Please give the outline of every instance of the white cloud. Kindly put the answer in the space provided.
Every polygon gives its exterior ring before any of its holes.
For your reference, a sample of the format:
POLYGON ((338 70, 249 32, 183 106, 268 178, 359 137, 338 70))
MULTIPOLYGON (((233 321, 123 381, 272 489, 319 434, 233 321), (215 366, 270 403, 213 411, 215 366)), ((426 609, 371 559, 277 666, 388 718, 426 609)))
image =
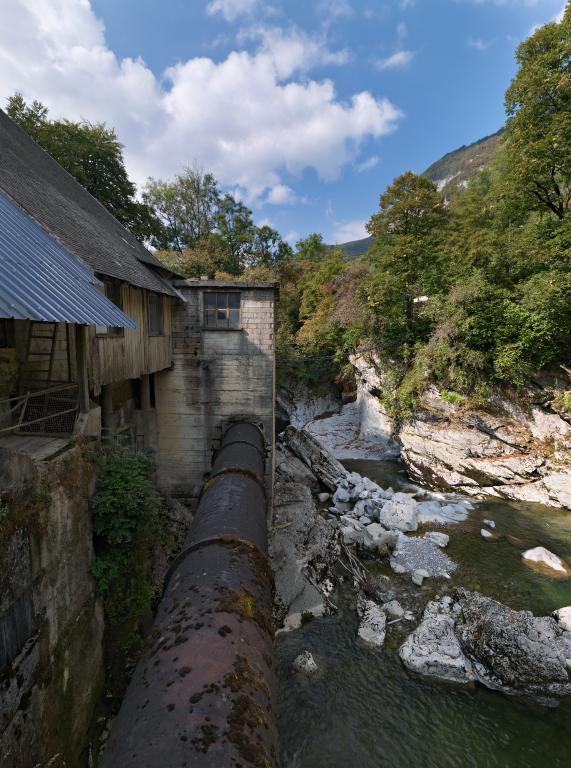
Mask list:
POLYGON ((235 20, 240 16, 249 14, 259 5, 259 0, 212 0, 207 6, 207 12, 211 15, 221 13, 227 21, 231 22, 235 20))
POLYGON ((473 48, 479 51, 483 51, 487 49, 491 45, 491 41, 486 41, 480 38, 474 38, 470 37, 468 40, 468 46, 473 48))
POLYGON ((340 60, 339 54, 331 53, 322 41, 313 41, 297 33, 267 32, 254 52, 233 51, 221 62, 203 56, 180 62, 157 77, 141 59, 118 59, 106 44, 103 27, 86 0, 3 0, 3 22, 0 26, 0 98, 20 90, 26 99, 41 99, 54 115, 105 122, 115 127, 124 146, 128 169, 138 184, 150 176, 169 177, 193 160, 214 173, 221 183, 244 191, 249 201, 282 184, 284 174, 298 176, 310 167, 323 179, 336 179, 344 165, 356 161, 360 143, 369 137, 377 139, 395 129, 402 114, 390 101, 363 91, 342 102, 330 80, 317 81, 308 77, 308 69, 320 61, 340 60))
POLYGON ((377 156, 372 156, 355 166, 358 172, 364 172, 370 170, 378 165, 381 159, 377 156))
POLYGON ((382 71, 387 70, 406 67, 413 59, 415 54, 413 51, 405 50, 401 50, 384 59, 382 59, 376 62, 377 68, 382 71))
POLYGON ((346 0, 320 0, 317 6, 317 11, 319 15, 334 18, 347 17, 353 15, 354 11, 350 3, 346 0))
POLYGON ((266 201, 267 203, 275 205, 292 205, 298 202, 298 198, 293 189, 286 185, 282 184, 278 184, 272 187, 267 196, 266 201))
POLYGON ((300 238, 300 233, 295 230, 290 230, 283 238, 286 242, 293 246, 300 238))
POLYGON ((365 226, 367 222, 363 220, 355 219, 338 225, 334 232, 333 239, 333 243, 340 244, 357 240, 362 239, 368 236, 365 226))

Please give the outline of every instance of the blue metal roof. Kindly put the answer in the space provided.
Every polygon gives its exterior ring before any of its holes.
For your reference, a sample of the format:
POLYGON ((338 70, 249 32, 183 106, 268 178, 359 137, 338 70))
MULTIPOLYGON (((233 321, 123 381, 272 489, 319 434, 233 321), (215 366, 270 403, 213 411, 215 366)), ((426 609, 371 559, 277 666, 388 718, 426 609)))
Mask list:
POLYGON ((0 317, 16 319, 96 325, 137 329, 137 324, 126 315, 97 288, 102 283, 79 260, 65 249, 62 244, 0 190, 0 317))

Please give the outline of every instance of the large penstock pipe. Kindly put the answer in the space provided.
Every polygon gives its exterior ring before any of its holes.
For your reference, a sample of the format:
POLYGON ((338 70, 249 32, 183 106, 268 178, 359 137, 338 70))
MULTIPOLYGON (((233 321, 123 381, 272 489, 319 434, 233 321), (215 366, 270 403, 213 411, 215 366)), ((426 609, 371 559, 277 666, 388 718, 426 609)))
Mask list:
POLYGON ((262 432, 252 424, 238 422, 228 429, 216 458, 183 549, 170 568, 148 646, 135 671, 100 764, 101 768, 223 768, 227 766, 275 768, 278 764, 275 700, 276 681, 273 664, 272 577, 267 551, 267 498, 264 483, 265 446, 262 432))

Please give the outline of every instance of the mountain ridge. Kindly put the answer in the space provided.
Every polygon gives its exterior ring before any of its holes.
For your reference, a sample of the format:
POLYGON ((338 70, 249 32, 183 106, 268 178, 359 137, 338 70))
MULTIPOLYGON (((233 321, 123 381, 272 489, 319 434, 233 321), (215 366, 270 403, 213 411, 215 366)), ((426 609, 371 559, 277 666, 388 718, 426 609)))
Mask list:
MULTIPOLYGON (((437 187, 445 196, 449 200, 462 191, 468 186, 469 181, 490 164, 495 156, 498 144, 505 128, 501 128, 496 132, 480 139, 468 145, 464 145, 447 153, 428 167, 422 174, 435 183, 437 187)), ((366 253, 373 243, 373 237, 365 238, 331 246, 341 249, 348 258, 356 258, 366 253)))

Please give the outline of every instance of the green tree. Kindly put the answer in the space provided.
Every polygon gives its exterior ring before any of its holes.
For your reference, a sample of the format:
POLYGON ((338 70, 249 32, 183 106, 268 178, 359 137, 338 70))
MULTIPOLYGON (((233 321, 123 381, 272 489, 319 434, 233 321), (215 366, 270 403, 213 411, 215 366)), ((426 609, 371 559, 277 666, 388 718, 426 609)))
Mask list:
POLYGON ((104 123, 74 122, 67 120, 49 120, 47 108, 37 100, 28 105, 18 93, 8 100, 7 111, 10 117, 87 189, 119 221, 141 239, 156 237, 160 229, 160 224, 149 207, 135 199, 136 187, 129 179, 125 166, 121 145, 113 129, 108 129, 104 123))
POLYGON ((523 193, 536 210, 553 212, 561 220, 569 210, 571 203, 571 6, 568 5, 561 23, 550 23, 540 28, 518 47, 516 57, 519 67, 517 74, 506 93, 507 128, 505 138, 508 172, 513 185, 514 195, 523 193))
POLYGON ((321 234, 316 233, 312 233, 305 238, 300 240, 296 244, 296 260, 317 263, 324 259, 327 253, 327 247, 324 242, 321 234))
POLYGON ((171 248, 181 252, 186 248, 192 247, 199 240, 207 237, 214 231, 216 214, 220 200, 218 185, 212 174, 203 172, 200 168, 195 166, 186 168, 170 182, 149 178, 143 193, 143 199, 155 212, 163 226, 160 236, 155 243, 159 248, 171 248))
POLYGON ((225 194, 219 203, 214 219, 217 231, 227 244, 228 250, 228 260, 225 266, 225 271, 234 275, 240 274, 248 263, 252 250, 252 245, 255 233, 255 227, 252 216, 252 211, 240 201, 236 200, 231 194, 225 194))
POLYGON ((253 232, 252 245, 251 266, 259 266, 274 269, 280 265, 285 260, 292 258, 293 252, 289 244, 282 239, 278 231, 267 225, 254 228, 253 232))

